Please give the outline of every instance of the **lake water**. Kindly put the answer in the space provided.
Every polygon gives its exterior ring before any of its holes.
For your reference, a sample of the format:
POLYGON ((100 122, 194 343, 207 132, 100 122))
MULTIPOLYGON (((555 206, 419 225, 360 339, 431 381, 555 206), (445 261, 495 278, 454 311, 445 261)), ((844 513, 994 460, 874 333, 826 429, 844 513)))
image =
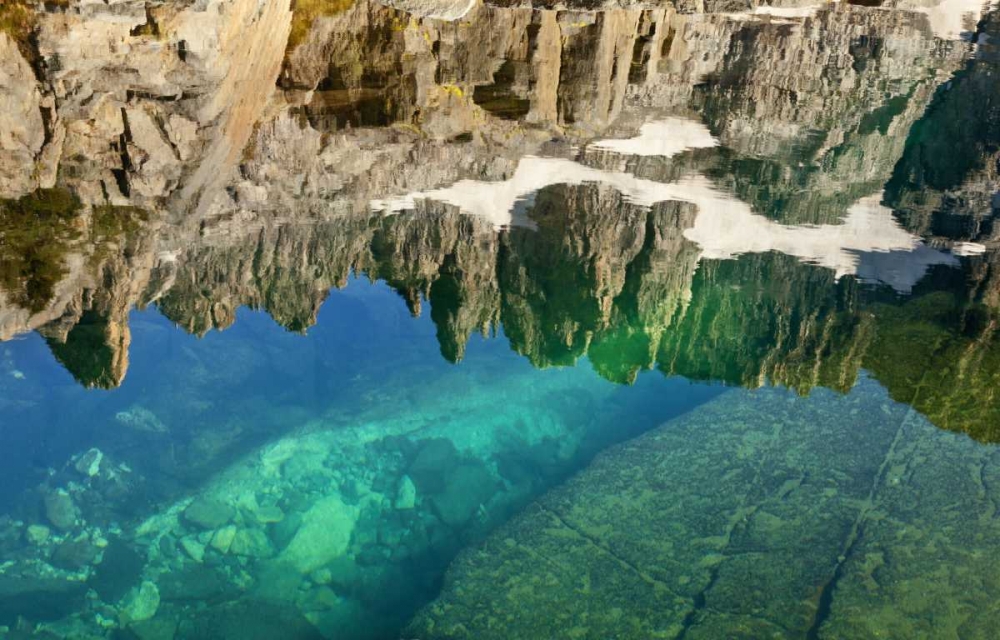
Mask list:
POLYGON ((847 3, 773 2, 520 6, 505 2, 240 0, 92 3, 11 1, 0 8, 0 639, 436 639, 995 638, 1000 623, 1000 233, 1000 58, 1000 11, 990 3, 943 0, 847 3))

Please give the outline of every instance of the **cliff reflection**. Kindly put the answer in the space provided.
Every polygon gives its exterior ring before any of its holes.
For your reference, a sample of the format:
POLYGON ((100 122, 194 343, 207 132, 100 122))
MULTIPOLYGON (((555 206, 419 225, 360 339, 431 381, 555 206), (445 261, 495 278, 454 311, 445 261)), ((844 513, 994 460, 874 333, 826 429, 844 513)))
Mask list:
POLYGON ((933 10, 834 5, 802 11, 677 13, 673 8, 551 11, 476 5, 454 23, 368 2, 327 7, 268 1, 266 21, 235 0, 206 23, 196 8, 44 11, 36 15, 34 50, 0 32, 9 57, 3 72, 25 84, 0 115, 20 132, 2 140, 0 230, 0 340, 38 330, 61 363, 84 385, 111 388, 121 384, 128 368, 128 310, 154 305, 174 323, 198 335, 233 324, 239 306, 266 309, 280 325, 298 333, 312 326, 329 291, 358 273, 389 283, 416 315, 428 301, 443 358, 458 363, 472 334, 500 334, 536 367, 570 366, 585 357, 605 379, 630 384, 643 369, 749 387, 778 383, 805 393, 818 386, 846 391, 866 368, 899 400, 911 403, 940 426, 995 441, 995 324, 1000 296, 992 238, 995 155, 992 130, 995 12, 967 32, 939 22, 933 10), (115 44, 106 51, 84 46, 97 31, 115 44))

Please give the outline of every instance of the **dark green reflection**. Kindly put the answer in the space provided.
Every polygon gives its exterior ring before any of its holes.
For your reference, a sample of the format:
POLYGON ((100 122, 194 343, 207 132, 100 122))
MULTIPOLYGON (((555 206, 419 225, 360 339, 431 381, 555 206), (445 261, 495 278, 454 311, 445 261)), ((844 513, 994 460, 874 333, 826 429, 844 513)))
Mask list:
POLYGON ((66 190, 43 190, 16 200, 0 201, 0 288, 12 302, 33 312, 39 311, 50 301, 55 286, 66 274, 65 258, 71 243, 80 237, 80 228, 72 223, 80 209, 80 201, 66 190))

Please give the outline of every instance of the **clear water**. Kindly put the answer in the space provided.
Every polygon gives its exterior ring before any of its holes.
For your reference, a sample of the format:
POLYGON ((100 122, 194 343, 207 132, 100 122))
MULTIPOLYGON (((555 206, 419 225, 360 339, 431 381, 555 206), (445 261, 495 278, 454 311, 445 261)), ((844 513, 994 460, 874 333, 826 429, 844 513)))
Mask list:
POLYGON ((997 246, 998 79, 994 46, 1000 15, 992 6, 955 2, 703 7, 691 14, 659 9, 549 10, 396 4, 224 0, 210 5, 34 5, 19 0, 0 8, 0 124, 15 133, 0 140, 0 638, 212 639, 217 638, 993 638, 1000 623, 1000 448, 997 246))

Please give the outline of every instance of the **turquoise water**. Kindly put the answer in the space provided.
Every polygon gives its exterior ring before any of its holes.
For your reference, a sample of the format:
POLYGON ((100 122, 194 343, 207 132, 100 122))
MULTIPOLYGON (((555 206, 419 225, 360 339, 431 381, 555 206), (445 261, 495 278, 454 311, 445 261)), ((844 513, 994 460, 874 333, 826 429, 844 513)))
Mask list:
MULTIPOLYGON (((84 547, 108 543, 150 558, 124 575, 102 578, 119 598, 141 575, 165 575, 175 599, 248 601, 271 598, 287 606, 298 602, 299 581, 321 571, 323 584, 337 584, 310 597, 335 598, 312 605, 320 632, 338 637, 387 637, 435 592, 452 557, 584 464, 599 450, 640 433, 721 393, 723 388, 647 372, 631 386, 610 385, 582 361, 578 367, 537 370, 510 349, 503 335, 472 337, 459 367, 441 357, 430 313, 413 319, 401 299, 383 284, 353 278, 346 288, 330 295, 308 335, 290 333, 261 312, 241 310, 232 329, 198 338, 179 331, 154 310, 132 312, 129 319, 133 342, 127 379, 114 391, 86 390, 56 363, 38 335, 6 344, 5 363, 21 375, 5 379, 12 428, 3 433, 5 506, 24 523, 40 516, 52 527, 44 496, 39 515, 31 516, 33 496, 70 486, 75 523, 52 531, 55 557, 83 533, 84 547), (325 549, 322 541, 300 543, 318 558, 278 564, 298 535, 292 522, 317 518, 317 505, 331 504, 357 519, 348 532, 353 560, 345 565, 345 549, 325 549), (195 496, 208 496, 229 515, 212 527, 251 539, 258 547, 218 556, 200 526, 176 514, 195 496), (258 501, 275 510, 277 522, 257 522, 258 501), (406 490, 417 492, 410 507, 396 508, 406 490), (206 550, 189 557, 186 545, 206 550), (52 407, 74 405, 71 414, 52 407)), ((81 605, 79 600, 50 601, 40 597, 43 604, 27 608, 41 618, 57 620, 81 605)), ((87 551, 55 566, 77 576, 87 565, 87 551)), ((2 608, 8 617, 26 606, 23 595, 2 608)), ((334 535, 337 524, 325 522, 317 535, 334 535)))
POLYGON ((538 639, 905 638, 992 639, 1000 625, 1000 367, 998 249, 1000 110, 996 49, 1000 11, 956 0, 816 3, 797 1, 535 9, 498 3, 246 0, 91 3, 12 0, 0 14, 0 639, 160 640, 271 639, 538 639))

